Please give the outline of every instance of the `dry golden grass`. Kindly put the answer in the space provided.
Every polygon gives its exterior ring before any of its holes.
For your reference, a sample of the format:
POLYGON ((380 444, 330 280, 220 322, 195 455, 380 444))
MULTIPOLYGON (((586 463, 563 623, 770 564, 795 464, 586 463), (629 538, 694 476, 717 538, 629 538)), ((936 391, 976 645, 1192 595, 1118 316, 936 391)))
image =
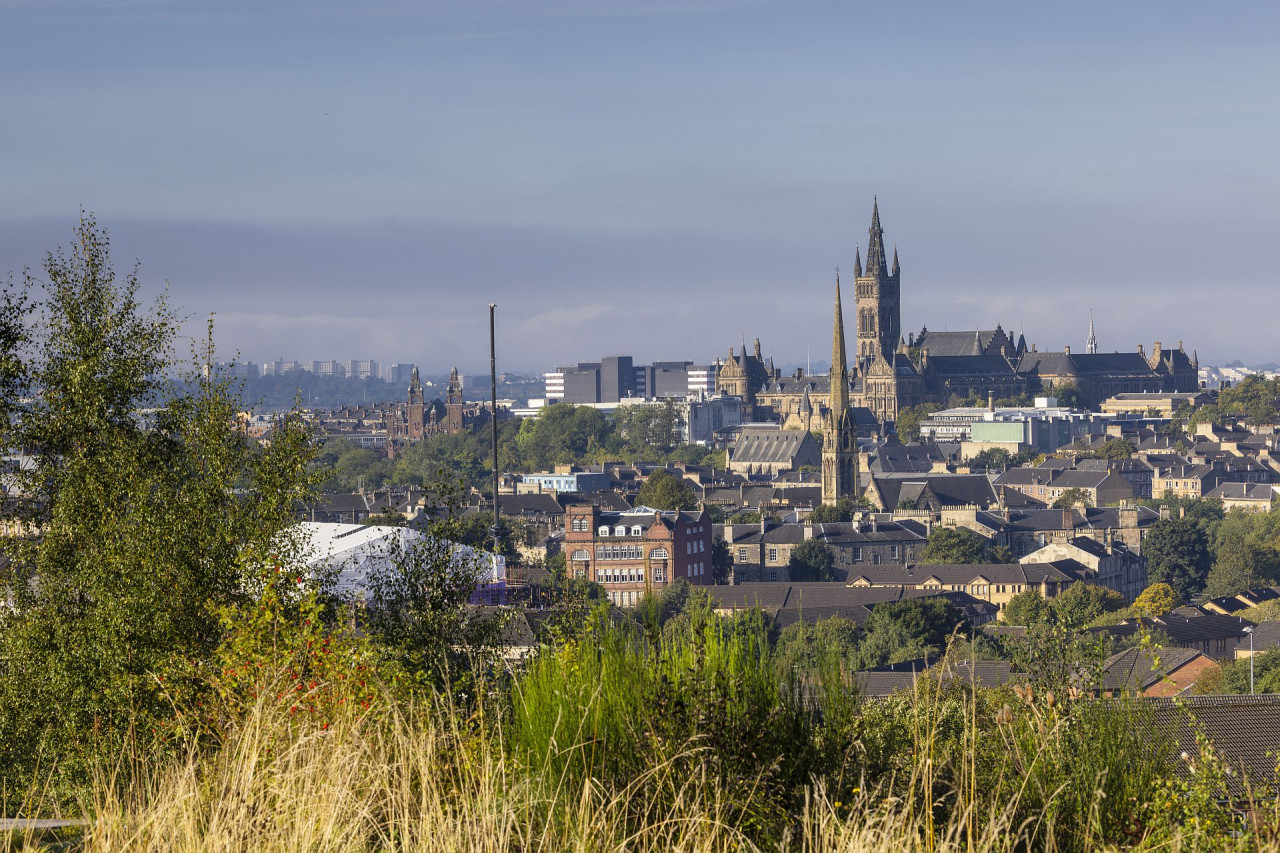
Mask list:
MULTIPOLYGON (((574 785, 533 768, 517 766, 501 746, 501 732, 486 720, 463 720, 441 709, 398 709, 388 702, 380 713, 338 719, 327 728, 299 722, 287 709, 263 703, 216 749, 128 770, 131 783, 105 772, 81 809, 87 824, 63 849, 141 853, 259 851, 489 851, 505 853, 544 851, 685 851, 707 853, 758 849, 726 817, 730 809, 714 783, 698 776, 679 778, 671 762, 659 764, 622 790, 607 790, 593 780, 574 785)), ((926 830, 921 804, 897 801, 833 802, 818 788, 811 790, 789 836, 773 847, 805 853, 1009 853, 1024 848, 1030 826, 1013 826, 1008 813, 975 815, 960 808, 946 824, 926 830)), ((0 835, 0 852, 40 849, 51 837, 31 832, 0 835)), ((1176 852, 1204 849, 1207 840, 1185 834, 1142 849, 1176 852)), ((1275 844, 1246 849, 1278 850, 1275 844)), ((1053 849, 1051 839, 1037 849, 1053 849)))

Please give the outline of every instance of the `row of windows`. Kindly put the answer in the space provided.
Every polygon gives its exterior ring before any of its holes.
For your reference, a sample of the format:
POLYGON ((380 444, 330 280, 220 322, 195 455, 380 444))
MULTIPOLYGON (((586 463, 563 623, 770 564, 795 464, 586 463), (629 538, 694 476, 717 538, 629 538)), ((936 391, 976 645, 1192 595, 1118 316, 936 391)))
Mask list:
MULTIPOLYGON (((864 555, 862 547, 854 547, 850 552, 842 550, 837 552, 837 559, 843 562, 849 562, 848 555, 855 564, 864 561, 864 555)), ((889 545, 888 550, 888 560, 895 562, 899 560, 901 552, 899 545, 889 545)), ((777 548, 767 548, 767 562, 776 563, 779 559, 779 552, 777 548)), ((882 561, 882 553, 878 549, 870 553, 870 562, 875 565, 880 565, 882 561)), ((747 548, 741 546, 738 550, 738 561, 744 563, 750 560, 747 548)), ((912 559, 913 553, 909 548, 906 552, 908 560, 912 559)))
POLYGON ((626 569, 616 568, 607 568, 598 570, 597 575, 598 582, 605 584, 630 583, 644 583, 644 569, 631 567, 626 569))
POLYGON ((643 558, 643 545, 601 545, 596 547, 596 560, 638 560, 643 558))
POLYGON ((686 554, 700 553, 705 551, 705 542, 702 540, 695 540, 697 541, 686 542, 686 554))

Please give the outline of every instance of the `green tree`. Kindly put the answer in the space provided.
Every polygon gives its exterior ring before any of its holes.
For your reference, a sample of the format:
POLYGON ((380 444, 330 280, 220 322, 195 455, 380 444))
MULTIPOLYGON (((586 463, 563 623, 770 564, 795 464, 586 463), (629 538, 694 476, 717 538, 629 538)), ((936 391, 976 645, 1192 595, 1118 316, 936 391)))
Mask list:
POLYGON ((964 617, 955 606, 944 598, 921 598, 882 603, 874 606, 863 627, 864 635, 859 645, 858 656, 858 668, 865 668, 922 657, 937 658, 946 647, 951 636, 965 625, 964 617))
POLYGON ((1084 628, 1105 614, 1121 610, 1125 605, 1124 596, 1105 587, 1087 583, 1073 583, 1048 603, 1055 622, 1070 628, 1084 628))
POLYGON ((1213 564, 1206 581, 1205 594, 1211 597, 1233 595, 1251 587, 1280 583, 1280 526, 1270 513, 1247 513, 1236 509, 1211 528, 1213 564))
POLYGON ((923 564, 974 564, 986 562, 987 541, 975 532, 966 528, 934 527, 919 555, 919 562, 923 564))
POLYGON ((797 582, 816 581, 833 581, 838 579, 834 567, 834 552, 826 543, 816 539, 807 539, 792 549, 788 565, 790 579, 797 582))
POLYGON ((711 560, 713 579, 714 584, 728 584, 732 570, 733 562, 729 546, 722 538, 716 538, 713 543, 711 560))
POLYGON ((697 493, 693 487, 680 476, 666 471, 657 471, 650 475, 640 490, 636 500, 638 505, 664 510, 689 510, 696 509, 699 502, 697 493))
POLYGON ((1073 487, 1064 490, 1052 504, 1052 508, 1067 509, 1073 509, 1078 507, 1083 510, 1092 507, 1092 501, 1085 490, 1073 487))
POLYGON ((1075 408, 1085 408, 1088 403, 1078 386, 1070 381, 1053 386, 1049 393, 1057 399, 1060 406, 1075 408))
POLYGON ((968 464, 971 470, 1003 471, 1009 466, 1011 458, 1009 451, 1001 448, 989 448, 980 452, 968 460, 968 464))
POLYGON ((1164 519, 1153 525, 1143 543, 1142 551, 1148 562, 1148 579, 1153 583, 1167 583, 1179 599, 1186 601, 1199 594, 1204 588, 1211 561, 1206 534, 1192 517, 1164 519))
POLYGON ((1047 624, 1051 618, 1051 610, 1049 604, 1039 592, 1032 588, 1016 594, 1009 599, 1001 615, 1002 621, 1010 625, 1030 627, 1039 624, 1047 624))
POLYGON ((1151 617, 1161 616, 1171 611, 1177 606, 1180 600, 1177 593, 1173 587, 1167 583, 1158 582, 1150 585, 1137 597, 1132 606, 1133 612, 1137 615, 1151 617))
POLYGON ((931 403, 927 403, 907 408, 900 411, 894 427, 899 440, 904 444, 920 440, 920 423, 934 413, 941 410, 943 406, 931 403))
POLYGON ((855 504, 852 499, 845 497, 839 499, 835 505, 822 504, 815 507, 807 519, 814 523, 827 523, 848 522, 852 520, 855 504))
MULTIPOLYGON (((277 424, 268 450, 249 445, 235 425, 242 407, 229 382, 195 370, 180 395, 163 378, 169 371, 177 318, 163 300, 143 304, 137 271, 119 280, 111 264, 106 233, 86 215, 69 250, 47 255, 43 282, 27 276, 27 291, 42 291, 41 313, 26 320, 31 341, 24 370, 41 392, 13 405, 8 445, 29 448, 33 462, 21 478, 26 500, 14 509, 21 521, 39 527, 40 537, 6 542, 10 561, 0 582, 14 598, 14 609, 0 608, 0 787, 4 792, 23 791, 22 778, 38 765, 56 767, 55 784, 83 781, 96 756, 119 760, 130 730, 142 739, 171 709, 155 676, 171 659, 206 660, 221 641, 217 609, 244 600, 246 568, 291 553, 292 511, 309 493, 310 439, 299 418, 287 415, 277 424), (155 429, 143 429, 136 415, 142 406, 155 409, 155 429)), ((211 341, 194 355, 203 365, 214 361, 211 341)))

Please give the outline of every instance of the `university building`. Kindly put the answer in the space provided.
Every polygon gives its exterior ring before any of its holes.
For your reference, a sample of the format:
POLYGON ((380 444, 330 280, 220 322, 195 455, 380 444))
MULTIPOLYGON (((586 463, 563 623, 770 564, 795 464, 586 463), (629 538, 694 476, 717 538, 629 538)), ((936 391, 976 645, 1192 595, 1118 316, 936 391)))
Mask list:
POLYGON ((1051 393, 1069 383, 1078 388, 1088 405, 1120 393, 1184 393, 1198 390, 1198 358, 1181 347, 1167 350, 1157 341, 1149 357, 1140 344, 1135 352, 1100 353, 1092 322, 1085 352, 1039 352, 1019 334, 1016 340, 1000 326, 971 332, 933 331, 926 328, 904 337, 901 313, 901 268, 896 248, 889 259, 876 200, 874 204, 864 269, 860 246, 854 251, 855 331, 852 357, 826 377, 782 376, 756 340, 753 353, 730 350, 716 377, 721 391, 744 398, 744 414, 750 420, 774 419, 800 429, 807 415, 829 420, 833 410, 821 411, 820 399, 846 393, 857 423, 865 423, 862 409, 881 426, 895 423, 901 410, 926 402, 946 405, 956 398, 1006 398, 1031 393, 1051 393))

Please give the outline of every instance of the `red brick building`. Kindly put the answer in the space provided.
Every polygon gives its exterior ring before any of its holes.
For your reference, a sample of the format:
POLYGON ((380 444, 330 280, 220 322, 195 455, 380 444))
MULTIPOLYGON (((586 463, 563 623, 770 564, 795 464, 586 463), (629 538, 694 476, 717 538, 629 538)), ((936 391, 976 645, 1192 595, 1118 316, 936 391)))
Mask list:
POLYGON ((569 575, 589 579, 603 585, 611 602, 620 606, 634 606, 647 593, 659 592, 675 579, 683 578, 696 585, 712 585, 712 524, 705 510, 694 512, 660 511, 644 508, 623 512, 602 511, 593 505, 572 505, 566 508, 564 549, 569 575))

